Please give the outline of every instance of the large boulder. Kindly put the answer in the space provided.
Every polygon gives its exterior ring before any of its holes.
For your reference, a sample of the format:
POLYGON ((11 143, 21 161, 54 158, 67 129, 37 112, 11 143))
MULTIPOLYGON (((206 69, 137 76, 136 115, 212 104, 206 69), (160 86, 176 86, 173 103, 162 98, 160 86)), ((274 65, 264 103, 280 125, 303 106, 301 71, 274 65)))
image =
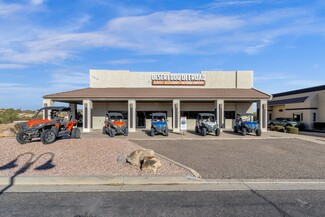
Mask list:
POLYGON ((145 158, 153 158, 155 156, 155 152, 153 150, 149 149, 144 149, 142 150, 137 150, 133 152, 127 157, 126 161, 132 165, 137 166, 141 165, 141 164, 145 158))
POLYGON ((153 150, 149 149, 146 149, 142 150, 139 160, 142 161, 146 158, 151 158, 155 157, 155 152, 153 150))
POLYGON ((161 165, 161 160, 156 157, 152 157, 154 158, 144 158, 143 163, 141 167, 141 170, 144 171, 148 173, 152 173, 156 174, 157 170, 161 165))
POLYGON ((8 124, 0 124, 0 137, 14 137, 16 134, 14 127, 14 124, 12 123, 8 124))
POLYGON ((0 130, 0 137, 15 137, 16 133, 14 129, 12 128, 8 128, 0 130))
POLYGON ((140 156, 142 152, 142 150, 135 150, 135 151, 131 153, 127 159, 126 159, 128 163, 132 164, 130 165, 139 166, 140 164, 140 156))

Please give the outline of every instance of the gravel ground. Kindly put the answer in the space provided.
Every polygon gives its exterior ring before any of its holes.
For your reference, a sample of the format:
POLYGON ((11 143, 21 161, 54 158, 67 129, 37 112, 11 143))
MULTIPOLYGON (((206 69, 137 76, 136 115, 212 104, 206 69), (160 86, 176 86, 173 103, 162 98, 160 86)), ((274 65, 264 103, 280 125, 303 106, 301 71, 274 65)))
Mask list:
POLYGON ((158 153, 192 168, 202 175, 203 178, 216 178, 220 179, 237 178, 247 179, 262 178, 297 179, 325 179, 325 145, 297 139, 280 139, 239 140, 183 140, 165 141, 133 140, 143 147, 153 149, 158 153))
MULTIPOLYGON (((52 144, 48 145, 44 145, 39 141, 32 142, 24 145, 19 145, 14 138, 2 138, 0 141, 0 176, 13 176, 15 172, 20 171, 22 176, 144 176, 155 175, 143 172, 137 167, 125 163, 120 165, 116 159, 123 154, 129 155, 132 151, 143 148, 132 142, 123 139, 115 138, 111 139, 99 138, 88 138, 75 140, 73 139, 65 139, 59 140, 52 144), (14 165, 12 161, 18 157, 18 159, 14 165), (27 162, 32 162, 31 164, 26 166, 27 162), (16 164, 16 167, 11 167, 16 164)), ((168 161, 161 159, 162 166, 157 170, 157 176, 193 176, 190 172, 168 161)))

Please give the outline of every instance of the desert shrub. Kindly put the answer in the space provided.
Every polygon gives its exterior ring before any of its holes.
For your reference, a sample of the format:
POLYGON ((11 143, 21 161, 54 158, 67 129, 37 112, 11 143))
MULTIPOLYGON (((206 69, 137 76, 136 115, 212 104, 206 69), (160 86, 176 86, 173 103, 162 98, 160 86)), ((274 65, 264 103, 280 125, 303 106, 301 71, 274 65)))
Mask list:
POLYGON ((298 134, 299 133, 299 129, 296 127, 292 127, 288 126, 287 128, 286 126, 286 132, 289 133, 294 134, 298 134))
POLYGON ((275 126, 271 125, 273 126, 270 126, 270 130, 273 131, 275 131, 275 126))
POLYGON ((274 130, 280 132, 285 132, 285 127, 281 126, 274 126, 274 130))
POLYGON ((16 120, 19 120, 18 115, 18 111, 15 110, 11 108, 9 109, 7 109, 0 113, 0 124, 4 124, 11 123, 16 120))

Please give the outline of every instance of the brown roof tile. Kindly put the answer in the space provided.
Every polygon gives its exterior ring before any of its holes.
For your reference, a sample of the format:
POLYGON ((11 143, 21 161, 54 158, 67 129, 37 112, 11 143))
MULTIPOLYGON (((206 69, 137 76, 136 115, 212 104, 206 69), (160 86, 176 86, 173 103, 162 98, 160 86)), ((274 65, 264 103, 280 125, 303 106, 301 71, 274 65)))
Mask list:
POLYGON ((81 89, 70 91, 52 94, 44 96, 44 98, 59 99, 94 99, 98 98, 117 99, 202 99, 214 99, 218 98, 223 99, 270 99, 270 95, 267 94, 253 88, 251 89, 241 89, 233 88, 229 89, 217 88, 84 88, 86 89, 81 89))

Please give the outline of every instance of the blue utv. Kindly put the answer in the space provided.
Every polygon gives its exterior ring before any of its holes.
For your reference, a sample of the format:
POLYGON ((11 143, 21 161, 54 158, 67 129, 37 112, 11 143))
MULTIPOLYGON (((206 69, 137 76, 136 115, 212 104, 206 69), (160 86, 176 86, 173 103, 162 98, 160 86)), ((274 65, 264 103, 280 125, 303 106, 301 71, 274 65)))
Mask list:
POLYGON ((259 122, 253 121, 253 114, 251 113, 246 113, 244 114, 237 114, 235 125, 233 128, 235 134, 236 133, 240 133, 244 136, 248 133, 255 132, 256 136, 261 136, 261 130, 258 123, 259 122))
POLYGON ((154 113, 152 114, 151 127, 150 136, 154 136, 156 134, 162 134, 166 136, 168 136, 168 126, 167 122, 166 115, 165 113, 154 113))

